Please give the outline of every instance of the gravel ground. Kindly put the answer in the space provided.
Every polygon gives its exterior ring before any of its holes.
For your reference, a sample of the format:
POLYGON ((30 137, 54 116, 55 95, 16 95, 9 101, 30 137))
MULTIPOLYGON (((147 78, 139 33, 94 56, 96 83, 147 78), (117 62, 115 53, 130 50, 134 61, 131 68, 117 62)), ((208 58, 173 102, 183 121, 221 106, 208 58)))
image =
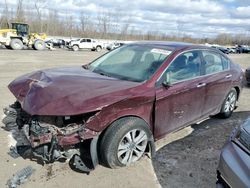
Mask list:
MULTIPOLYGON (((20 186, 25 188, 36 187, 52 187, 59 186, 63 188, 72 187, 157 187, 215 187, 216 177, 216 168, 218 164, 220 151, 234 127, 242 123, 250 114, 250 102, 248 98, 250 93, 250 88, 245 88, 242 93, 239 106, 231 118, 226 120, 211 118, 199 124, 193 125, 173 134, 171 134, 157 143, 158 150, 156 156, 152 161, 146 157, 137 163, 129 167, 113 170, 99 165, 96 170, 89 175, 78 173, 71 170, 67 163, 61 163, 57 162, 52 164, 42 166, 33 161, 27 160, 20 158, 14 159, 7 154, 10 145, 13 145, 13 140, 10 133, 0 129, 0 165, 2 169, 0 172, 0 187, 6 187, 7 180, 16 172, 29 164, 36 170, 28 182, 20 186)), ((1 94, 0 101, 0 107, 1 109, 11 103, 15 100, 7 88, 8 83, 18 76, 33 71, 46 68, 76 65, 81 65, 91 61, 105 52, 100 53, 88 51, 83 51, 75 52, 62 50, 50 51, 35 51, 31 50, 15 51, 0 49, 0 90, 1 94)), ((236 63, 240 64, 242 68, 246 68, 250 62, 250 54, 229 55, 236 63)), ((3 112, 0 112, 0 116, 3 116, 3 112)))

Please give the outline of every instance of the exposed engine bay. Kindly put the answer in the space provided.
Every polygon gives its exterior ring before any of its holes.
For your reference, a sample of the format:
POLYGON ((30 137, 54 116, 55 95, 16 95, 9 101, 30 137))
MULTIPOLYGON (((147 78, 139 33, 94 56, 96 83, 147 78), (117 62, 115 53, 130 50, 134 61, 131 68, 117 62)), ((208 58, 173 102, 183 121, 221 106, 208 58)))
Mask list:
POLYGON ((22 131, 25 136, 29 142, 29 146, 21 146, 27 148, 26 154, 28 153, 30 154, 30 158, 34 158, 40 160, 44 163, 49 163, 53 162, 57 160, 74 160, 70 163, 75 166, 78 170, 86 172, 90 171, 96 166, 98 162, 96 149, 97 145, 98 133, 94 131, 87 129, 85 125, 89 118, 95 115, 95 113, 90 113, 82 115, 72 116, 31 116, 24 111, 23 111, 19 102, 15 102, 15 103, 6 108, 4 108, 4 112, 6 116, 3 121, 7 128, 18 127, 18 130, 22 131), (92 167, 87 167, 81 159, 81 143, 85 142, 86 140, 90 141, 89 148, 92 161, 92 167))

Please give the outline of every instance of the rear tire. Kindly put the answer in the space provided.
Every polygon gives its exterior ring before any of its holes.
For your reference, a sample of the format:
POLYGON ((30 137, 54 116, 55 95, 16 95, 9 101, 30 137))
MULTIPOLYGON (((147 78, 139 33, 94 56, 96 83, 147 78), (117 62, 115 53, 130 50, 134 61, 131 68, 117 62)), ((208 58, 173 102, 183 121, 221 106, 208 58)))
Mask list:
POLYGON ((23 49, 23 42, 19 39, 15 38, 17 39, 12 39, 10 43, 10 45, 11 49, 15 50, 19 50, 23 49))
POLYGON ((125 117, 127 118, 122 118, 118 120, 111 124, 104 134, 101 140, 100 147, 100 155, 102 163, 107 166, 113 168, 127 166, 139 160, 143 155, 147 147, 148 142, 152 135, 150 130, 148 126, 144 120, 134 117, 125 117))
POLYGON ((233 111, 235 108, 236 103, 237 99, 237 93, 235 89, 236 88, 232 88, 228 94, 227 95, 222 105, 221 110, 219 114, 220 117, 224 118, 228 118, 232 115, 233 111))
POLYGON ((102 50, 101 46, 97 46, 96 49, 97 52, 100 52, 102 50))
POLYGON ((36 50, 39 50, 40 51, 45 49, 45 45, 46 46, 44 41, 38 39, 38 40, 35 41, 33 47, 34 45, 34 49, 36 50))

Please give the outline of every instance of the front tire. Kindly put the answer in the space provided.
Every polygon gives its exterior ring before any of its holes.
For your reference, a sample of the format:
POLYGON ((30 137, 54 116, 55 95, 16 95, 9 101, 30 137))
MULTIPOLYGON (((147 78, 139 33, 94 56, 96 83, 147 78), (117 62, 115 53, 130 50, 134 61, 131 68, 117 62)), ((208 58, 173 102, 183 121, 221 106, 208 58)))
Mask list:
POLYGON ((36 50, 40 50, 38 51, 43 50, 44 50, 46 46, 44 41, 40 40, 36 40, 34 43, 34 49, 36 50))
POLYGON ((76 45, 75 45, 72 47, 73 51, 78 51, 79 49, 80 48, 76 45))
POLYGON ((113 168, 127 166, 139 160, 143 155, 147 147, 149 139, 151 138, 151 132, 148 126, 144 120, 134 117, 128 117, 126 118, 122 118, 118 120, 111 124, 104 134, 101 141, 100 146, 100 153, 102 162, 108 167, 113 168))
POLYGON ((233 111, 235 108, 236 103, 237 99, 237 93, 235 89, 236 88, 232 88, 228 94, 227 95, 222 105, 221 110, 219 115, 223 118, 228 118, 232 115, 233 111))

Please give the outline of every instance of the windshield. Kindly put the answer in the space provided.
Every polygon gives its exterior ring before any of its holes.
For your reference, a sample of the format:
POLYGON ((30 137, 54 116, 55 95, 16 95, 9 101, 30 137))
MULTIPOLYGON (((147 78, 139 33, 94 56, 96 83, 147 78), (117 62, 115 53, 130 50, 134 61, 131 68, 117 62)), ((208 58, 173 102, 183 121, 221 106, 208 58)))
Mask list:
POLYGON ((114 50, 108 53, 91 63, 88 68, 92 71, 100 74, 124 80, 136 81, 137 82, 142 82, 149 79, 156 71, 160 67, 167 57, 171 52, 170 50, 162 49, 147 45, 127 45, 129 46, 124 46, 114 50))
POLYGON ((27 24, 13 23, 12 24, 12 29, 16 29, 18 33, 25 34, 29 33, 28 32, 28 25, 27 24))

